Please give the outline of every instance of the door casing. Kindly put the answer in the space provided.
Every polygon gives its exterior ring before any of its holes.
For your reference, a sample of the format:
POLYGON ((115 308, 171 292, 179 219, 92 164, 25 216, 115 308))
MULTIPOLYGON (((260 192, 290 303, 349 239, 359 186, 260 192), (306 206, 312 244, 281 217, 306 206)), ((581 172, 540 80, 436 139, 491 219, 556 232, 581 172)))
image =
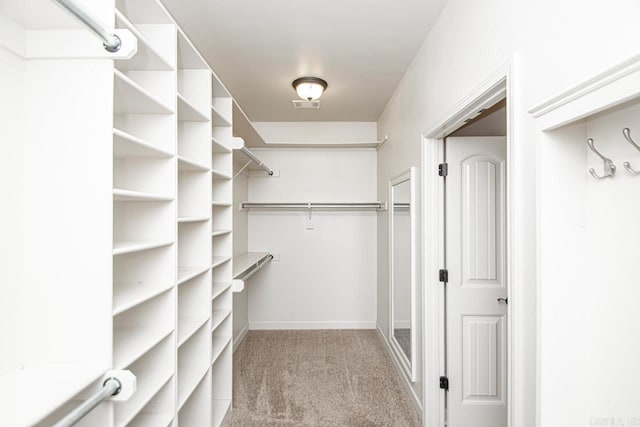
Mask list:
POLYGON ((438 280, 438 271, 444 264, 444 180, 437 175, 438 165, 444 161, 444 137, 461 127, 468 118, 473 117, 482 109, 490 107, 502 99, 507 97, 507 163, 509 167, 507 173, 507 211, 506 215, 507 229, 507 275, 509 302, 507 314, 508 342, 507 351, 508 427, 519 426, 527 410, 514 395, 523 387, 527 387, 524 381, 520 382, 529 366, 525 363, 525 355, 518 338, 526 327, 526 319, 519 318, 519 286, 523 282, 516 280, 527 261, 520 253, 511 251, 524 225, 514 216, 514 208, 520 200, 514 193, 515 183, 522 181, 513 167, 517 154, 515 141, 521 126, 515 122, 515 113, 519 100, 515 89, 514 78, 517 74, 518 59, 517 55, 471 92, 443 117, 426 127, 422 134, 422 192, 423 208, 422 212, 423 294, 424 319, 423 336, 423 404, 424 412, 423 423, 425 427, 439 427, 445 425, 444 410, 445 392, 439 388, 439 378, 444 371, 444 337, 442 320, 444 295, 443 286, 438 280))

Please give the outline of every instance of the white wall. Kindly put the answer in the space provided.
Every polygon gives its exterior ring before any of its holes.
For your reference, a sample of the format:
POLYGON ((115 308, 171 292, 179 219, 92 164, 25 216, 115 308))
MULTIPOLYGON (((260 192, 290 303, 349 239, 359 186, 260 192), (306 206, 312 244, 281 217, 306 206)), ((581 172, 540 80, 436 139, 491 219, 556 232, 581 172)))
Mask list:
POLYGON ((0 159, 0 188, 4 198, 2 218, 0 223, 0 270, 3 274, 0 283, 0 335, 5 343, 11 343, 12 351, 0 351, 0 375, 23 362, 24 335, 22 316, 23 311, 22 286, 22 218, 20 214, 22 203, 22 181, 23 145, 22 123, 23 109, 23 82, 26 69, 24 61, 19 57, 0 47, 0 90, 3 100, 0 104, 0 115, 3 119, 0 128, 0 140, 3 141, 0 159))
MULTIPOLYGON (((306 228, 307 211, 262 211, 252 210, 249 214, 249 251, 269 251, 278 255, 280 259, 269 263, 247 283, 249 294, 249 319, 251 329, 350 328, 373 328, 375 324, 376 248, 376 211, 313 211, 315 227, 312 231, 306 228)), ((249 200, 265 202, 292 202, 375 201, 376 151, 367 149, 265 149, 254 152, 273 169, 279 171, 280 176, 271 178, 256 176, 249 177, 249 200)))
MULTIPOLYGON (((390 138, 379 153, 378 170, 378 198, 387 199, 387 180, 400 171, 420 163, 421 133, 426 127, 435 122, 517 53, 519 53, 515 97, 507 101, 514 112, 509 125, 516 126, 517 140, 513 141, 514 159, 519 179, 514 188, 514 209, 520 223, 519 238, 512 250, 528 262, 515 274, 522 292, 515 304, 521 309, 513 320, 520 323, 522 327, 517 346, 524 358, 515 375, 519 385, 513 392, 513 407, 517 408, 515 426, 534 426, 536 417, 535 379, 536 355, 536 285, 535 218, 536 142, 539 137, 526 110, 537 103, 637 53, 640 28, 636 22, 640 12, 640 3, 633 0, 612 2, 567 0, 562 2, 547 0, 532 2, 508 0, 492 0, 481 2, 462 0, 449 0, 435 26, 416 56, 378 122, 378 135, 388 134, 390 138)), ((385 331, 388 324, 388 277, 385 262, 378 265, 378 323, 385 331)), ((378 224, 378 257, 386 258, 388 217, 381 213, 378 224)), ((566 399, 566 389, 557 389, 551 398, 566 399)))
POLYGON ((294 143, 301 144, 305 143, 314 144, 333 143, 340 142, 344 143, 365 141, 372 142, 376 140, 376 122, 257 122, 253 125, 267 143, 294 143))
MULTIPOLYGON (((248 183, 246 174, 242 173, 233 180, 233 256, 236 257, 248 251, 248 212, 239 210, 239 202, 247 200, 248 194, 248 183)), ((246 286, 243 292, 233 293, 233 333, 234 347, 238 344, 237 340, 241 338, 249 326, 248 317, 248 290, 246 286)), ((242 166, 240 165, 234 165, 234 175, 242 166)))

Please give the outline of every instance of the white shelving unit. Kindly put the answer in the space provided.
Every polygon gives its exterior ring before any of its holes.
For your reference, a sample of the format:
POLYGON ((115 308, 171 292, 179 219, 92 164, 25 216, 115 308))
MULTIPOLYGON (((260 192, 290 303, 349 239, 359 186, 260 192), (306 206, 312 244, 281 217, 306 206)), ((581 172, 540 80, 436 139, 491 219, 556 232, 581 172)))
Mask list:
MULTIPOLYGON (((18 283, 5 301, 1 325, 12 325, 2 356, 0 425, 42 427, 54 424, 91 391, 100 386, 107 369, 130 369, 137 378, 137 392, 127 402, 105 402, 79 423, 79 427, 150 426, 220 426, 230 409, 232 361, 231 354, 232 208, 232 97, 159 0, 115 0, 115 8, 98 2, 80 2, 98 22, 114 23, 116 30, 137 39, 137 52, 131 58, 94 50, 62 57, 53 45, 50 58, 28 59, 29 30, 44 38, 46 31, 73 30, 82 38, 81 24, 48 0, 10 1, 0 17, 12 30, 2 33, 0 59, 20 70, 2 81, 3 100, 25 108, 16 108, 1 131, 3 137, 17 142, 6 149, 7 159, 3 164, 18 181, 3 186, 9 201, 21 209, 8 217, 16 234, 4 236, 23 245, 12 260, 2 261, 7 281, 18 283), (51 18, 46 27, 34 17, 42 13, 51 18), (11 399, 5 397, 5 390, 11 390, 11 399)), ((82 49, 94 38, 87 33, 87 39, 67 49, 82 49)))

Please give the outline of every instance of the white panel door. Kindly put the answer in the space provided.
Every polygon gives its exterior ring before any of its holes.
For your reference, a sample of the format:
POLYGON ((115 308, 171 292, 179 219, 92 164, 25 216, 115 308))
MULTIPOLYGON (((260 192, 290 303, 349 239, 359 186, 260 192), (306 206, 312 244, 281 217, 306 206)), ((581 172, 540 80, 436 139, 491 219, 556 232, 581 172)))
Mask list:
POLYGON ((506 146, 504 137, 463 137, 446 139, 446 156, 449 169, 446 184, 446 262, 450 277, 447 286, 447 370, 449 380, 448 407, 449 427, 507 427, 507 392, 506 387, 507 357, 507 304, 503 299, 507 299, 506 266, 506 146))

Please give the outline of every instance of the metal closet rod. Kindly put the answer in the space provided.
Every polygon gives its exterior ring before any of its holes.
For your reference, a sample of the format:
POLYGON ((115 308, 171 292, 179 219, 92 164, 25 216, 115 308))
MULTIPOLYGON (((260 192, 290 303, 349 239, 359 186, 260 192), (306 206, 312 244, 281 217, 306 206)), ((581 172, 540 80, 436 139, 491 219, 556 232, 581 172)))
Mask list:
POLYGON ((283 209, 303 209, 322 208, 361 209, 384 209, 385 207, 384 202, 347 202, 325 203, 306 202, 294 203, 272 203, 250 202, 242 202, 241 207, 244 209, 256 208, 283 209))
POLYGON ((82 404, 72 411, 52 427, 69 427, 73 426, 102 402, 107 399, 120 393, 122 387, 120 381, 114 378, 109 378, 103 383, 103 387, 92 396, 85 400, 82 404))
POLYGON ((117 52, 121 47, 121 41, 118 36, 109 32, 95 20, 84 10, 72 0, 52 0, 80 21, 95 35, 102 41, 105 49, 110 52, 117 52))
POLYGON ((241 149, 242 152, 260 167, 264 170, 271 176, 275 173, 257 157, 256 158, 255 154, 248 149, 244 146, 241 149))

